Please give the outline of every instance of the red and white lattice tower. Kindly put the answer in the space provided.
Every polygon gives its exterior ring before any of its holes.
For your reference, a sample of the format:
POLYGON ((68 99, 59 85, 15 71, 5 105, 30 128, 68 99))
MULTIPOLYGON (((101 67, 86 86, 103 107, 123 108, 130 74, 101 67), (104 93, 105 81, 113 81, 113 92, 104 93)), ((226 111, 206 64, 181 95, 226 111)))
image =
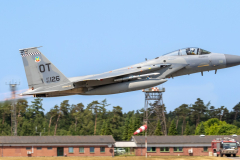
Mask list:
MULTIPOLYGON (((147 134, 152 135, 154 132, 156 128, 156 122, 160 120, 160 117, 163 123, 164 134, 167 135, 165 113, 164 114, 165 109, 163 103, 162 96, 162 92, 165 92, 165 88, 152 87, 152 88, 145 89, 141 90, 145 93, 145 104, 144 106, 145 110, 144 119, 144 123, 148 129, 148 131, 145 131, 145 147, 147 151, 147 135, 147 134), (149 104, 151 106, 151 110, 148 109, 149 104), (154 114, 156 115, 152 117, 152 114, 154 114), (155 103, 150 103, 153 102, 155 103), (156 117, 158 118, 153 118, 156 117), (148 132, 150 133, 147 133, 148 132)), ((147 152, 146 153, 146 158, 147 156, 147 152)))

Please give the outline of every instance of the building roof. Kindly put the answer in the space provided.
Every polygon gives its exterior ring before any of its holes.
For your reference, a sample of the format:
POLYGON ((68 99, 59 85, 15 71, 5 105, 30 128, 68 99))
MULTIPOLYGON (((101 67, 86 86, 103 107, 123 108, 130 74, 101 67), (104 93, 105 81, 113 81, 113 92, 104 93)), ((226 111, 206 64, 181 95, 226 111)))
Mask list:
POLYGON ((115 143, 115 141, 111 135, 105 135, 103 136, 0 136, 0 144, 111 144, 115 143))
POLYGON ((114 147, 137 147, 136 143, 131 141, 116 141, 114 145, 114 147))
MULTIPOLYGON (((216 138, 221 138, 228 137, 233 138, 237 141, 239 142, 240 140, 240 136, 234 137, 231 136, 233 135, 207 135, 203 137, 198 135, 190 135, 188 136, 147 136, 147 143, 150 144, 202 144, 206 143, 207 144, 211 144, 212 140, 216 138)), ((138 144, 144 144, 145 142, 145 136, 133 136, 132 138, 135 143, 138 144)))

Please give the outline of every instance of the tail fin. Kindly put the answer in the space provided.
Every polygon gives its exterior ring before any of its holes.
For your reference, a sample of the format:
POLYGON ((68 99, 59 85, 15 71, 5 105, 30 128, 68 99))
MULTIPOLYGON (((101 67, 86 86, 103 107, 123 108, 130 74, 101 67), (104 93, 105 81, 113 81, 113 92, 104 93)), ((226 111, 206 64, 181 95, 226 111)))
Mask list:
POLYGON ((38 47, 34 47, 32 48, 21 49, 18 51, 20 51, 22 58, 28 83, 29 88, 35 88, 42 87, 55 84, 58 83, 63 83, 70 82, 67 77, 65 77, 49 60, 36 48, 40 48, 38 47))

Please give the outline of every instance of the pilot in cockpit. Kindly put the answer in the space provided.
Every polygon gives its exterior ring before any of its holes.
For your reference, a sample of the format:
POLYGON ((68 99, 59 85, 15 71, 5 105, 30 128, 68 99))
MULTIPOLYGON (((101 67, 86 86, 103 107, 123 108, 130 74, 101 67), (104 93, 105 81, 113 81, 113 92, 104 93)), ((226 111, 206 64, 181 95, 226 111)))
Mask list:
POLYGON ((187 48, 186 51, 187 55, 195 55, 195 49, 193 48, 189 49, 191 48, 187 48))
POLYGON ((191 54, 194 55, 195 55, 195 49, 193 47, 191 50, 191 54))

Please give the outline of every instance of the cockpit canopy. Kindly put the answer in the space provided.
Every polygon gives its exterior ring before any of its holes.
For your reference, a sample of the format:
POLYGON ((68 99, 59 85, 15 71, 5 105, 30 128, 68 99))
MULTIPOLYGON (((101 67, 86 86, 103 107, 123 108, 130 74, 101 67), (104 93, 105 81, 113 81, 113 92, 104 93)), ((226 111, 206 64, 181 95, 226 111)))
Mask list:
POLYGON ((165 54, 162 56, 177 56, 192 55, 199 55, 210 54, 211 52, 205 50, 200 48, 198 48, 192 47, 194 48, 190 48, 180 49, 176 51, 165 54))

